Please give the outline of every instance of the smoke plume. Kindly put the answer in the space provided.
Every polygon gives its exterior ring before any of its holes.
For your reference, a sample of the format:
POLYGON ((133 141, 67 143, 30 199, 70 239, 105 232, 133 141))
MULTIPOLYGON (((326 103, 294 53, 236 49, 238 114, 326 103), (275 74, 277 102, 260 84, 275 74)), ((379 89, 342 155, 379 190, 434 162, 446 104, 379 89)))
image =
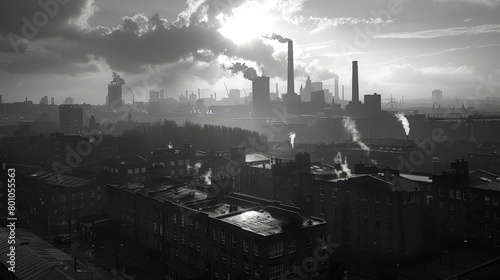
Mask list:
POLYGON ((410 129, 410 125, 408 120, 404 114, 405 113, 398 113, 394 115, 403 126, 407 137, 408 135, 409 137, 410 129))
POLYGON ((194 173, 198 174, 198 172, 202 165, 201 163, 198 163, 194 164, 194 166, 188 165, 187 166, 187 171, 189 172, 193 171, 194 173))
POLYGON ((204 181, 204 184, 207 185, 211 185, 212 172, 210 168, 206 173, 200 176, 204 181))
POLYGON ((296 136, 296 133, 294 132, 290 132, 289 135, 292 147, 293 150, 294 148, 294 144, 296 136))
POLYGON ((345 173, 348 178, 352 177, 352 175, 351 171, 348 166, 347 157, 344 158, 344 161, 342 161, 342 156, 341 152, 338 152, 336 156, 334 158, 334 162, 337 168, 338 166, 339 168, 338 170, 336 167, 335 172, 336 174, 339 179, 343 172, 344 173, 345 173))
POLYGON ((168 146, 166 146, 170 149, 173 149, 173 145, 172 142, 169 142, 168 146))
POLYGON ((276 34, 273 33, 272 35, 268 35, 262 36, 267 39, 279 41, 281 43, 287 43, 292 40, 291 39, 283 37, 283 36, 276 34))
POLYGON ((251 81, 255 80, 258 75, 255 69, 246 65, 245 63, 236 62, 231 65, 232 66, 227 67, 223 65, 224 66, 221 66, 222 69, 231 71, 232 74, 237 74, 241 72, 243 73, 244 78, 251 81))
POLYGON ((361 141, 361 135, 357 129, 356 124, 356 122, 349 117, 344 117, 342 121, 342 123, 346 131, 352 138, 352 140, 358 144, 360 148, 366 152, 367 156, 369 156, 370 150, 370 149, 366 144, 361 141))

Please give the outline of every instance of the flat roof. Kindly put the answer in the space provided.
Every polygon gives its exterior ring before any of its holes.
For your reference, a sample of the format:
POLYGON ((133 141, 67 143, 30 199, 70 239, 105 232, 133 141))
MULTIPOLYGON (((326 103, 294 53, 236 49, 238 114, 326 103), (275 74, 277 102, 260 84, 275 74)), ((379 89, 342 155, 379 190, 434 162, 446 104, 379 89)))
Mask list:
MULTIPOLYGON (((233 225, 240 227, 245 230, 264 236, 268 236, 281 233, 285 231, 282 227, 285 227, 288 222, 287 220, 279 217, 273 216, 267 208, 266 209, 256 210, 249 210, 244 212, 236 213, 232 215, 225 216, 220 218, 220 220, 233 225)), ((327 223, 324 221, 319 219, 315 219, 311 218, 304 221, 302 218, 302 228, 314 226, 327 223)))
MULTIPOLYGON (((16 246, 16 272, 12 273, 19 279, 49 279, 53 280, 80 279, 93 279, 93 271, 78 260, 77 261, 77 271, 74 271, 74 258, 54 247, 29 231, 21 228, 16 228, 16 245, 10 245, 6 242, 0 242, 0 259, 5 265, 8 258, 7 254, 10 250, 10 246, 16 246)), ((7 240, 10 231, 6 228, 0 228, 0 240, 7 240)), ((95 279, 104 279, 97 275, 95 279)))
POLYGON ((53 172, 47 171, 39 171, 30 175, 28 178, 36 180, 43 183, 62 187, 73 188, 90 185, 98 183, 98 182, 92 179, 85 178, 69 175, 63 175, 65 174, 58 175, 53 172))
POLYGON ((163 178, 162 180, 158 180, 147 182, 141 184, 135 183, 131 183, 115 186, 113 187, 133 193, 138 193, 147 196, 155 198, 160 201, 168 201, 181 204, 187 204, 207 199, 209 195, 207 191, 203 191, 199 189, 194 185, 189 185, 188 183, 167 178, 163 178))

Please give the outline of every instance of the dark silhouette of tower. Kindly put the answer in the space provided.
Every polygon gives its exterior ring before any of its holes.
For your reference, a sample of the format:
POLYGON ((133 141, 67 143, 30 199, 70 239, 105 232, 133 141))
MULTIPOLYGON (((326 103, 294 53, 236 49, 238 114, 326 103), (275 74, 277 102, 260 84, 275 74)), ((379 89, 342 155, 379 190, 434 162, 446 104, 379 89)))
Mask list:
POLYGON ((270 78, 265 76, 257 76, 252 82, 252 90, 253 112, 254 116, 259 117, 268 116, 270 112, 270 78))
POLYGON ((83 109, 75 105, 59 105, 59 114, 60 132, 67 134, 79 134, 83 127, 83 109))
POLYGON ((287 94, 291 95, 295 94, 294 83, 294 62, 293 45, 293 41, 289 39, 288 44, 288 77, 287 94))
POLYGON ((108 85, 108 95, 107 104, 109 109, 112 109, 120 107, 122 103, 122 89, 125 82, 116 72, 113 72, 113 79, 108 85))
POLYGON ((359 92, 358 73, 358 61, 353 61, 352 66, 352 102, 359 102, 359 92))

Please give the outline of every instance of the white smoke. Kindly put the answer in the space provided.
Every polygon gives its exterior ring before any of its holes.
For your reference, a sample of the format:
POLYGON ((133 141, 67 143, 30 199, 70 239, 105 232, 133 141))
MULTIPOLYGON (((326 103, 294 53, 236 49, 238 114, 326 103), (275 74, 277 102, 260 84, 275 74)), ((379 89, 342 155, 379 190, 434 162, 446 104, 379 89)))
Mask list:
POLYGON ((345 173, 348 178, 352 177, 352 175, 351 171, 348 166, 347 157, 344 157, 344 161, 342 161, 342 156, 341 152, 338 152, 336 156, 334 158, 334 163, 340 165, 341 169, 342 170, 339 170, 335 169, 335 173, 339 179, 343 172, 344 173, 345 173))
POLYGON ((188 173, 194 172, 194 173, 198 174, 198 172, 202 165, 200 164, 202 163, 198 163, 194 164, 194 166, 188 165, 187 164, 187 169, 188 173))
POLYGON ((405 113, 398 113, 394 115, 403 126, 407 137, 408 135, 409 137, 410 129, 410 125, 408 120, 404 114, 405 113))
POLYGON ((344 117, 342 121, 342 123, 346 131, 352 138, 352 140, 358 144, 360 148, 366 152, 367 156, 369 156, 370 150, 370 149, 366 144, 361 141, 361 135, 357 129, 356 124, 356 122, 349 117, 344 117))
POLYGON ((172 142, 169 142, 168 146, 166 146, 170 149, 173 149, 173 145, 172 142))
POLYGON ((210 168, 206 173, 200 176, 204 181, 205 185, 211 185, 212 172, 210 168))
POLYGON ((294 132, 290 132, 289 135, 292 147, 293 150, 294 148, 294 144, 296 136, 296 133, 294 132))
POLYGON ((377 160, 373 159, 370 160, 373 166, 374 164, 375 166, 379 164, 378 163, 377 160))

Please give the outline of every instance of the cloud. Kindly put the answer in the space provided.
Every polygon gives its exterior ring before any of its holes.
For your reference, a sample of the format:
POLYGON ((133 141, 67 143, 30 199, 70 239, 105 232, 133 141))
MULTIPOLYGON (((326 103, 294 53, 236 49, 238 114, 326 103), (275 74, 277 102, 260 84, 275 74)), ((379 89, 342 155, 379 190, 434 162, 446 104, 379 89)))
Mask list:
POLYGON ((500 0, 433 0, 433 3, 453 3, 460 2, 474 4, 479 4, 486 5, 491 7, 500 5, 500 0))
POLYGON ((408 32, 389 33, 377 35, 372 36, 375 38, 384 39, 423 39, 442 38, 446 37, 467 36, 477 35, 484 34, 493 34, 500 33, 500 24, 486 24, 484 25, 469 26, 461 27, 457 27, 438 29, 418 31, 408 32))
POLYGON ((315 33, 346 25, 369 24, 387 24, 395 22, 393 19, 387 19, 385 20, 381 18, 373 18, 365 19, 350 17, 326 18, 328 17, 315 17, 311 16, 309 19, 310 23, 313 27, 313 30, 311 32, 315 33))

